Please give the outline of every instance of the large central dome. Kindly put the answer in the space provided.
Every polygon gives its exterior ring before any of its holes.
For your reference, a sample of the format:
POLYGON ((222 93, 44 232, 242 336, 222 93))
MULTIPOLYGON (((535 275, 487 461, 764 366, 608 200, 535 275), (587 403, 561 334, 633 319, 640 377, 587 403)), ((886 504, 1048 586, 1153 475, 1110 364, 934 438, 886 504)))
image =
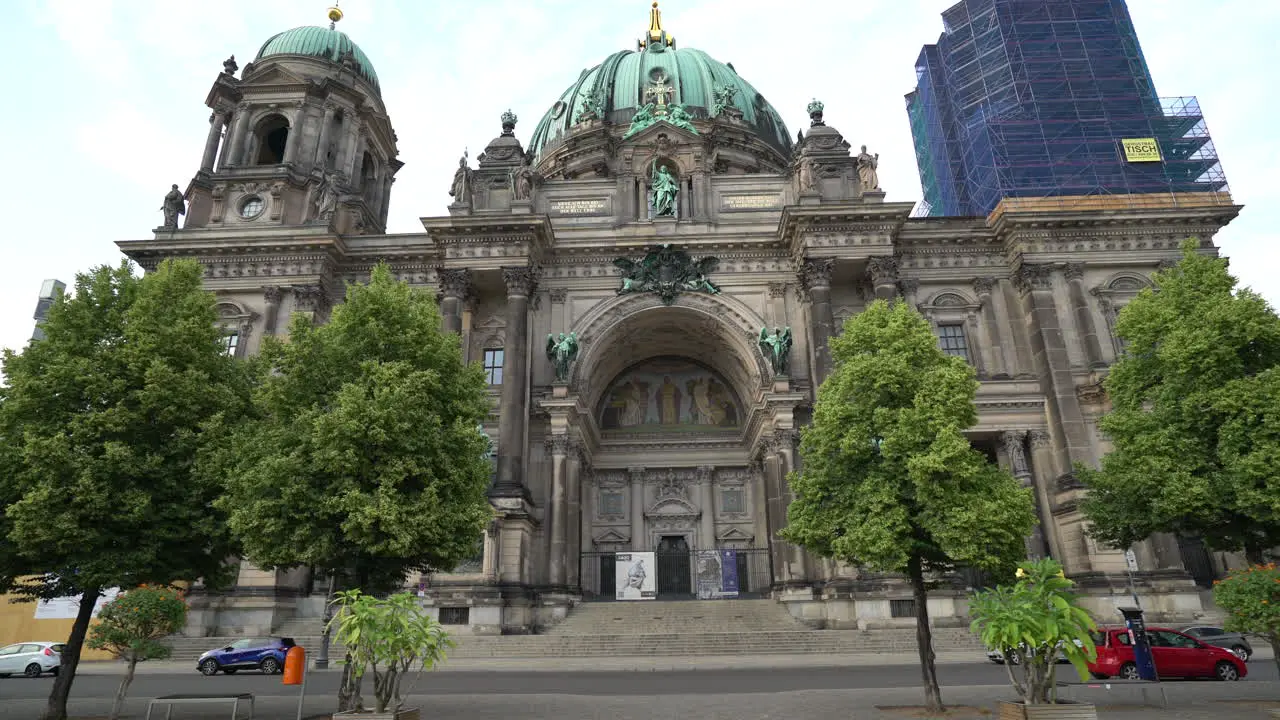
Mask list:
POLYGON ((587 70, 560 96, 539 122, 530 141, 529 150, 536 154, 559 141, 578 121, 588 98, 595 98, 603 118, 615 124, 626 124, 640 107, 651 101, 645 94, 655 86, 670 87, 673 92, 665 98, 668 103, 682 105, 694 118, 708 118, 712 113, 717 90, 726 87, 733 89, 733 105, 743 113, 743 121, 754 129, 761 139, 787 156, 791 150, 791 137, 779 114, 752 85, 738 75, 732 65, 723 64, 698 49, 676 47, 674 39, 662 29, 660 14, 655 1, 646 39, 640 41, 638 50, 615 53, 596 66, 587 70))

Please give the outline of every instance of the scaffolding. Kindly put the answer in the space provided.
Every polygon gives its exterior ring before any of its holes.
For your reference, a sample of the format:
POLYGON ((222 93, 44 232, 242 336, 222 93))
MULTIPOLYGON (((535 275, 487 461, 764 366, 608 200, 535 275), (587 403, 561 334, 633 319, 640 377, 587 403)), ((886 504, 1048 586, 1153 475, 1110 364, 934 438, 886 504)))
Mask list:
POLYGON ((937 44, 924 46, 917 62, 917 89, 906 96, 925 202, 933 215, 986 215, 1004 198, 1102 195, 1230 193, 1198 101, 1193 97, 1161 98, 1157 95, 1124 0, 964 0, 943 13, 944 32, 937 44), (1152 139, 1160 149, 1159 162, 1131 162, 1124 153, 1123 140, 1152 139))

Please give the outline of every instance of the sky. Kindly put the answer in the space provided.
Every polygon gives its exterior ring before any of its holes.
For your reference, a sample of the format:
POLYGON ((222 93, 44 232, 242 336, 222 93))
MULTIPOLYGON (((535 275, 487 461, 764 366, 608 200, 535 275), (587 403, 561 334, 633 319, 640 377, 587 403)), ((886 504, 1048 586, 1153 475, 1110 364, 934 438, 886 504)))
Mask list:
MULTIPOLYGON (((324 0, 220 0, 214 3, 161 0, 6 0, 8 112, 0 113, 0 224, 0 347, 22 348, 30 338, 41 281, 54 277, 71 285, 77 272, 123 259, 114 242, 148 238, 161 221, 160 202, 172 183, 185 187, 198 168, 211 114, 203 102, 226 57, 233 54, 243 68, 270 35, 296 26, 326 24, 324 0)), ((521 118, 515 133, 526 144, 539 118, 580 73, 619 49, 632 49, 648 24, 648 0, 341 0, 346 16, 339 26, 360 45, 375 65, 404 164, 392 191, 389 232, 420 232, 420 217, 445 214, 451 177, 464 148, 474 158, 500 130, 499 115, 509 108, 521 118)), ((805 105, 814 97, 826 102, 825 120, 854 145, 880 153, 879 178, 891 201, 919 201, 920 189, 903 96, 914 87, 914 62, 923 44, 937 41, 948 0, 662 0, 664 26, 682 47, 696 47, 733 66, 778 109, 791 132, 808 127, 805 105)), ((1249 0, 1129 0, 1130 11, 1160 95, 1198 95, 1233 194, 1246 209, 1216 239, 1240 280, 1280 306, 1280 136, 1276 131, 1280 108, 1274 73, 1280 65, 1280 2, 1249 0)))

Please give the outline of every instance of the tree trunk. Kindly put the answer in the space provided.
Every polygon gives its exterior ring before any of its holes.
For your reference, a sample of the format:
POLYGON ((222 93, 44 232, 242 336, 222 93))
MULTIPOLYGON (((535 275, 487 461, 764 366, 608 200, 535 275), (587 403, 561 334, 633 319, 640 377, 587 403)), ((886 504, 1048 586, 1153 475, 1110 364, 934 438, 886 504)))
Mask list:
POLYGON ((118 720, 123 708, 127 691, 134 677, 137 661, 136 657, 131 657, 128 661, 126 672, 118 688, 117 692, 108 720, 118 720))
POLYGON ((338 706, 339 712, 346 712, 356 709, 353 705, 353 684, 355 680, 352 673, 351 658, 350 653, 346 653, 339 689, 338 706))
POLYGON ((933 648, 927 603, 927 592, 921 561, 917 558, 909 561, 909 575, 912 587, 914 603, 916 611, 917 641, 927 708, 931 712, 939 714, 943 709, 936 672, 935 655, 933 648))
POLYGON ((1245 551, 1246 560, 1251 565, 1261 565, 1265 563, 1265 556, 1263 547, 1252 543, 1246 544, 1245 551))
POLYGON ((48 705, 40 720, 67 720, 67 703, 94 608, 101 591, 95 588, 85 590, 80 601, 77 615, 66 644, 60 655, 61 665, 50 694, 48 705))

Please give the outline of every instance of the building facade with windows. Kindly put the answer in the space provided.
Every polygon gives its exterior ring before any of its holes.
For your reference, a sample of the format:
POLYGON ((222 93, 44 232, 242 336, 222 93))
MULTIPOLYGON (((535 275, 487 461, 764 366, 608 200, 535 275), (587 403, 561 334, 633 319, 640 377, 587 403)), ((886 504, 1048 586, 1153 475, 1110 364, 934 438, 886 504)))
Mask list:
POLYGON ((1124 0, 961 0, 942 14, 944 31, 937 43, 923 47, 916 64, 917 88, 905 97, 924 197, 919 213, 934 216, 985 215, 1007 197, 1227 193, 1227 183, 1197 100, 1193 97, 1159 98, 1124 0))
MULTIPOLYGON (((292 315, 323 323, 349 282, 360 282, 381 259, 403 280, 438 297, 445 327, 489 377, 494 412, 483 429, 495 440, 494 519, 474 564, 407 581, 445 618, 478 633, 535 632, 561 620, 578 601, 613 597, 616 552, 655 551, 658 598, 693 594, 700 550, 733 550, 742 592, 785 603, 792 614, 817 627, 873 627, 912 623, 906 584, 812 555, 777 538, 790 500, 786 474, 802 464, 796 442, 832 365, 827 344, 846 320, 877 299, 907 301, 934 324, 942 348, 971 362, 981 381, 971 442, 1035 490, 1040 525, 1027 542, 1028 554, 1058 557, 1104 615, 1129 596, 1124 553, 1096 545, 1085 533, 1073 463, 1095 464, 1108 447, 1095 426, 1108 404, 1100 383, 1120 350, 1112 330, 1116 313, 1192 235, 1213 253, 1213 236, 1240 211, 1219 195, 1176 204, 1151 202, 1066 210, 1031 200, 1007 201, 986 217, 911 218, 912 203, 890 201, 878 182, 874 155, 856 152, 815 101, 798 142, 763 95, 729 66, 672 40, 655 9, 640 43, 589 68, 551 103, 524 145, 516 115, 504 112, 475 168, 464 155, 451 184, 448 215, 424 217, 420 233, 385 233, 391 181, 399 167, 393 128, 369 57, 334 27, 294 29, 271 38, 241 74, 230 61, 206 99, 214 114, 200 166, 187 188, 187 223, 119 246, 146 269, 171 256, 201 261, 236 355, 256 353, 263 337, 285 332, 292 315), (760 350, 761 329, 791 328, 794 343, 783 373, 760 350), (559 376, 547 343, 573 332, 580 348, 559 376)), ((265 572, 244 561, 236 587, 218 594, 193 591, 192 633, 262 632, 321 611, 324 587, 303 571, 265 572)), ((1139 592, 1157 620, 1188 617, 1201 610, 1198 587, 1213 560, 1195 546, 1166 536, 1137 547, 1139 592)), ((936 593, 933 615, 961 622, 966 584, 959 580, 936 593)))

